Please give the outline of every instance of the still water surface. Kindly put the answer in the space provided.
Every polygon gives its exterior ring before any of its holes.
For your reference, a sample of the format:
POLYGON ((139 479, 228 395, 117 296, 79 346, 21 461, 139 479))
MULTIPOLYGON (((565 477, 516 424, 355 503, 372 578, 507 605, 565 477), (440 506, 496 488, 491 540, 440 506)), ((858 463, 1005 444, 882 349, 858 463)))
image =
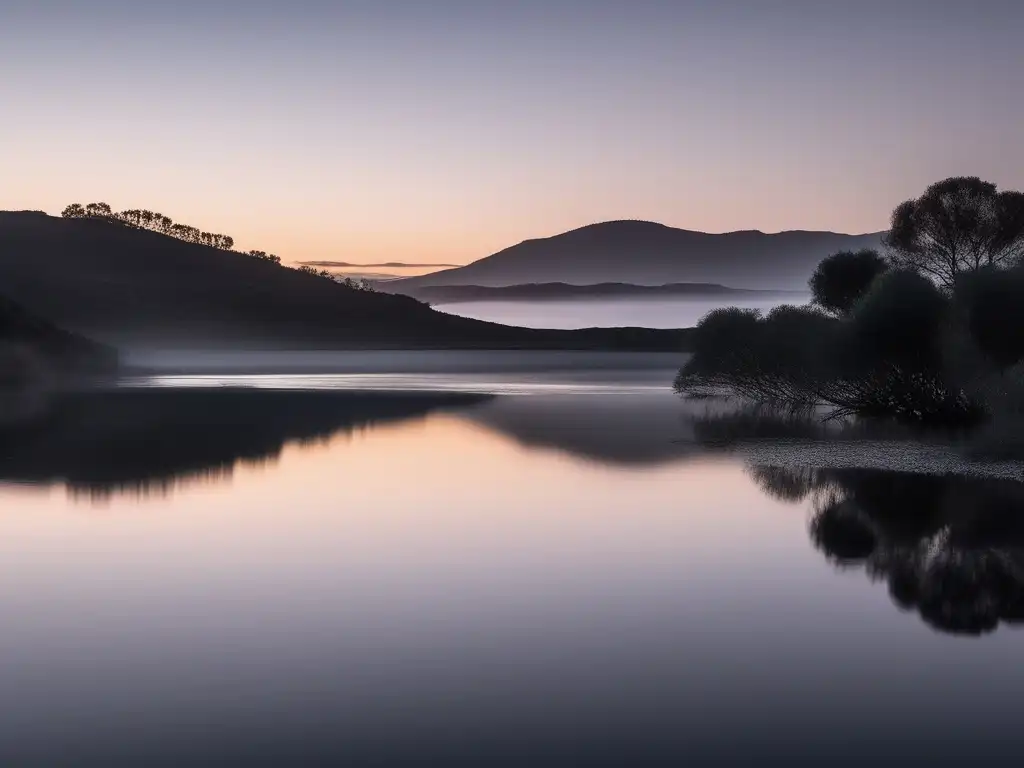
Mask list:
POLYGON ((235 389, 229 376, 219 388, 163 386, 72 399, 5 430, 0 476, 0 763, 7 765, 167 765, 432 764, 498 765, 795 764, 818 765, 967 764, 1024 747, 1015 705, 1024 686, 1024 647, 1012 621, 1021 617, 1021 534, 1013 515, 1023 491, 1016 481, 800 465, 708 449, 689 410, 661 385, 559 390, 529 387, 497 396, 484 385, 409 393, 235 389))

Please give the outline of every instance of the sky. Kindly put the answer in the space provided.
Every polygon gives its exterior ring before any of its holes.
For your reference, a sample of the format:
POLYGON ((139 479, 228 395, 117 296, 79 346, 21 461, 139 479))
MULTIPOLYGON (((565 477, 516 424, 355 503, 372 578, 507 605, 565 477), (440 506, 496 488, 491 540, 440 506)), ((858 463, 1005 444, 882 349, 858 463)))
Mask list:
POLYGON ((231 234, 239 247, 276 252, 288 263, 314 259, 466 263, 518 242, 609 219, 645 219, 702 231, 824 229, 854 233, 885 229, 892 207, 948 175, 978 175, 1006 188, 1024 189, 1024 3, 1019 0, 714 0, 394 0, 278 1, 3 0, 0 11, 0 209, 40 209, 56 214, 70 202, 105 201, 116 209, 147 208, 208 231, 231 234))

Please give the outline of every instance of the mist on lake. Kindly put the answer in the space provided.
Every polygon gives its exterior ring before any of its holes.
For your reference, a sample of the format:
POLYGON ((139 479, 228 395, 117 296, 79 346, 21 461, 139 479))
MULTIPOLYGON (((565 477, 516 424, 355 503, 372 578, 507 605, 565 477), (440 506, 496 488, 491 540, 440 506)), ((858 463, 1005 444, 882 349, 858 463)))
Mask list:
POLYGON ((652 300, 642 299, 548 301, 482 301, 434 305, 439 311, 475 319, 532 328, 573 329, 597 327, 621 327, 682 328, 695 326, 702 317, 712 310, 726 306, 733 306, 767 311, 781 304, 806 304, 810 295, 790 293, 775 295, 759 295, 754 298, 743 298, 730 295, 717 298, 686 299, 682 298, 652 300))

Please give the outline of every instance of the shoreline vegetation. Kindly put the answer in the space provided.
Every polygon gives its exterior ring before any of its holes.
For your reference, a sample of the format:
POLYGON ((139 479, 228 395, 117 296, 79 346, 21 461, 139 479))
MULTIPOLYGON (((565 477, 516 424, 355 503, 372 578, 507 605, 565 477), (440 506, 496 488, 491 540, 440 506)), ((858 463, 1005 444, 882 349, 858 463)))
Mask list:
POLYGON ((813 297, 810 306, 779 306, 766 314, 736 307, 711 311, 693 331, 693 355, 675 377, 674 390, 685 398, 723 400, 789 416, 818 414, 817 418, 887 421, 933 429, 967 429, 982 426, 973 448, 981 454, 1022 452, 1024 413, 1024 193, 997 190, 994 185, 974 177, 955 177, 933 184, 919 197, 896 207, 882 253, 872 249, 834 253, 823 260, 808 283, 813 297))

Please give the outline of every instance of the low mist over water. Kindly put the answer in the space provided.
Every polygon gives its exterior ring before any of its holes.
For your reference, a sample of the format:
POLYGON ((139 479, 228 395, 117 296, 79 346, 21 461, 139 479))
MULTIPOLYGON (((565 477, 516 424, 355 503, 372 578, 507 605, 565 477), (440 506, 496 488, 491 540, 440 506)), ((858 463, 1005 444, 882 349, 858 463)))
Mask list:
POLYGON ((711 310, 726 306, 736 306, 766 311, 781 304, 805 304, 809 299, 809 295, 793 293, 747 299, 726 296, 720 299, 621 300, 527 301, 485 301, 435 305, 435 309, 452 314, 510 325, 538 328, 576 329, 594 327, 622 327, 683 328, 695 326, 700 319, 711 310))

